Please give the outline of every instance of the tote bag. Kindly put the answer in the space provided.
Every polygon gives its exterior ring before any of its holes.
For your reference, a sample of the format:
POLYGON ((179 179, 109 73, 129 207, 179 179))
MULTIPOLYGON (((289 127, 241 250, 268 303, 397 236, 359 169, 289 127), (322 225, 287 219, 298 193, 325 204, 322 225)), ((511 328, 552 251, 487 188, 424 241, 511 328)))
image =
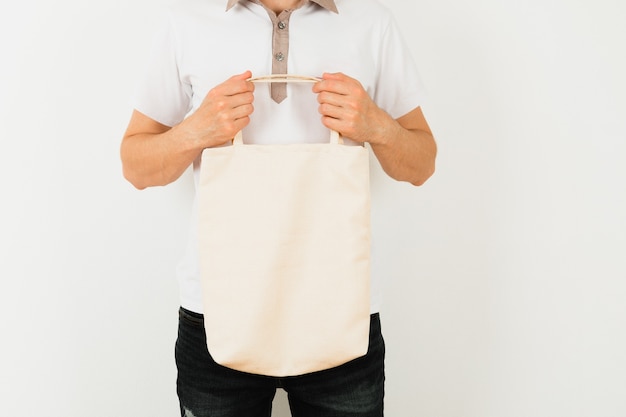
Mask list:
MULTIPOLYGON (((366 354, 369 340, 370 226, 370 203, 368 150, 362 146, 344 146, 338 132, 331 132, 330 143, 269 145, 243 144, 241 131, 230 146, 204 149, 202 156, 199 189, 199 244, 205 327, 208 350, 218 364, 240 371, 271 376, 294 376, 335 367, 366 354)), ((315 78, 281 75, 251 79, 256 82, 316 82, 315 78)))

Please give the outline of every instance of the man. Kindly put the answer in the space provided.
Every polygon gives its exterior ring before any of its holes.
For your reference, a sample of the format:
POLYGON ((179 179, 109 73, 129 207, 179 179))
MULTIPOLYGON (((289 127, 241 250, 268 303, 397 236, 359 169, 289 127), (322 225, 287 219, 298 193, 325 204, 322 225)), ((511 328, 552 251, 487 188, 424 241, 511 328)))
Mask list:
MULTIPOLYGON (((121 146, 124 175, 138 189, 174 182, 192 163, 197 182, 202 149, 225 145, 243 128, 251 132, 245 136, 255 143, 286 143, 302 135, 304 125, 311 141, 328 139, 327 129, 333 129, 356 144, 368 143, 384 171, 394 179, 421 185, 433 174, 437 147, 420 107, 422 92, 414 65, 389 12, 374 0, 183 0, 173 7, 166 25, 157 39, 148 71, 139 89, 133 114, 121 146), (296 89, 279 84, 272 85, 267 98, 258 97, 264 90, 247 81, 253 75, 264 75, 269 73, 321 75, 322 80, 313 85, 312 92, 318 98, 313 107, 296 89)), ((378 314, 380 304, 379 277, 373 277, 372 287, 370 345, 367 355, 336 368, 307 375, 280 379, 241 373, 216 365, 206 348, 203 321, 196 235, 192 226, 187 254, 178 268, 181 297, 179 332, 176 348, 177 384, 182 416, 269 416, 276 387, 283 387, 288 393, 293 416, 383 416, 384 349, 378 314)))

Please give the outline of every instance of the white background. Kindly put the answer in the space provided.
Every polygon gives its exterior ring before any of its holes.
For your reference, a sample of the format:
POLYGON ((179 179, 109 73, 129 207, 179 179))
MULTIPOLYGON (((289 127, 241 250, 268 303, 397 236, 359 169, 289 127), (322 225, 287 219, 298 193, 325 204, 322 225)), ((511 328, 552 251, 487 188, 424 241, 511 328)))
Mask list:
MULTIPOLYGON (((391 261, 383 325, 388 349, 386 415, 444 417, 623 417, 626 413, 626 121, 626 6, 622 0, 475 0, 386 0, 397 18, 417 60, 431 100, 423 109, 436 135, 440 150, 437 174, 422 188, 388 182, 386 198, 403 203, 377 208, 386 231, 385 251, 391 261)), ((185 238, 190 191, 189 177, 168 187, 137 191, 122 179, 117 148, 131 112, 129 101, 163 2, 135 0, 96 2, 72 0, 13 2, 3 0, 0 15, 0 195, 0 414, 58 417, 177 416, 173 348, 176 335, 177 289, 173 275, 185 238)), ((277 398, 275 416, 288 416, 283 396, 277 398)))

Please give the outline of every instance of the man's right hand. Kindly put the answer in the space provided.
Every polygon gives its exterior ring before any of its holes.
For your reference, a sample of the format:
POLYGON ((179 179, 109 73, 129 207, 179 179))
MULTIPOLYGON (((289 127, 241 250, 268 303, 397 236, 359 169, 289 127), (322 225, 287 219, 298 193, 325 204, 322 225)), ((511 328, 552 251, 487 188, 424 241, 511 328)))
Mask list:
POLYGON ((232 77, 218 85, 208 92, 199 108, 178 127, 188 138, 201 143, 204 148, 222 145, 232 139, 236 133, 248 125, 250 115, 254 110, 253 106, 254 94, 254 84, 248 81, 252 74, 250 70, 232 77))
POLYGON ((135 110, 131 118, 120 148, 124 175, 134 186, 140 189, 153 186, 165 185, 177 179, 201 153, 204 148, 222 145, 230 140, 249 123, 249 115, 253 112, 254 84, 246 80, 251 77, 251 72, 247 71, 229 79, 213 88, 206 96, 198 109, 181 123, 173 127, 164 125, 135 110))

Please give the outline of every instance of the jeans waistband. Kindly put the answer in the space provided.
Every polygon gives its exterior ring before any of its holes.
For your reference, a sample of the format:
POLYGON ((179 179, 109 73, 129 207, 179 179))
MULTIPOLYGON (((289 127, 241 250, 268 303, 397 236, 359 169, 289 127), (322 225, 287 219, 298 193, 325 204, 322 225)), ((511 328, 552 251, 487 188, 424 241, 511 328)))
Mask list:
MULTIPOLYGON (((188 310, 183 307, 179 307, 179 316, 183 316, 184 315, 186 316, 194 319, 203 322, 204 318, 203 314, 195 312, 188 310)), ((379 317, 379 313, 374 313, 369 316, 373 319, 377 317, 378 315, 379 317)))

